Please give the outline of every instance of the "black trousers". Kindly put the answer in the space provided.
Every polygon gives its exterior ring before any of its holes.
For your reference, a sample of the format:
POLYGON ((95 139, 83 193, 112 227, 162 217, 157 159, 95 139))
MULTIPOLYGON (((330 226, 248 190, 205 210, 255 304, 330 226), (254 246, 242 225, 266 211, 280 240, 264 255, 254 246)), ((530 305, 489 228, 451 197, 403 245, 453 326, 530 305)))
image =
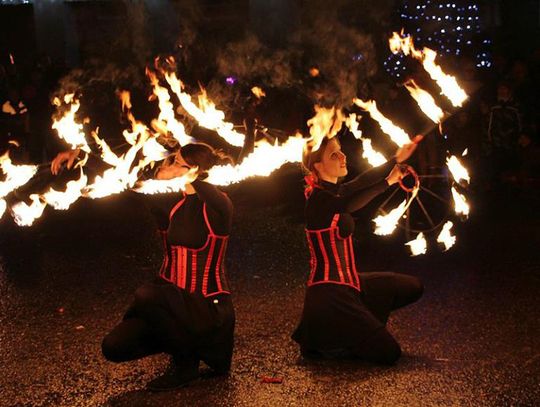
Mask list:
POLYGON ((151 355, 159 353, 166 353, 172 355, 177 368, 191 369, 198 368, 200 359, 216 371, 225 372, 229 370, 232 356, 234 323, 221 334, 222 343, 209 343, 205 345, 203 341, 198 340, 185 328, 164 305, 159 297, 162 293, 157 285, 149 284, 141 287, 135 293, 135 298, 134 302, 125 315, 124 320, 114 327, 110 333, 106 335, 102 342, 102 352, 106 359, 115 362, 121 362, 139 359, 151 355))
MULTIPOLYGON (((373 317, 385 325, 391 312, 395 310, 417 301, 422 296, 423 286, 420 280, 413 276, 403 274, 387 272, 374 272, 372 273, 360 273, 362 288, 361 296, 362 300, 371 313, 373 317)), ((378 329, 363 342, 351 349, 352 355, 370 362, 386 364, 393 364, 398 360, 401 354, 401 348, 397 342, 384 326, 378 329)))

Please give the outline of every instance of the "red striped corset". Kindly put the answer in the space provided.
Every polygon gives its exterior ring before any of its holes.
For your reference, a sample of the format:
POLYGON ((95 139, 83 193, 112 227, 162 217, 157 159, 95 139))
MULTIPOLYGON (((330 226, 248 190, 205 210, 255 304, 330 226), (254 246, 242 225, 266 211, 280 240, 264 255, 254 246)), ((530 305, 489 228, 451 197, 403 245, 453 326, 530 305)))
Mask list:
POLYGON ((352 234, 345 238, 340 237, 339 232, 338 223, 340 214, 336 214, 333 218, 330 227, 325 229, 312 230, 306 229, 306 234, 310 252, 310 263, 311 269, 307 285, 311 286, 319 284, 338 284, 350 286, 359 291, 360 291, 360 282, 356 268, 354 254, 352 239, 352 234))
MULTIPOLYGON (((205 220, 209 233, 205 244, 200 248, 194 249, 176 245, 169 245, 166 234, 161 233, 165 252, 164 260, 160 270, 160 277, 191 293, 200 292, 206 297, 218 294, 230 294, 229 287, 225 274, 224 261, 229 236, 218 235, 214 233, 208 220, 206 209, 206 204, 204 204, 203 211, 205 220)), ((171 216, 182 204, 183 200, 171 211, 171 216)))

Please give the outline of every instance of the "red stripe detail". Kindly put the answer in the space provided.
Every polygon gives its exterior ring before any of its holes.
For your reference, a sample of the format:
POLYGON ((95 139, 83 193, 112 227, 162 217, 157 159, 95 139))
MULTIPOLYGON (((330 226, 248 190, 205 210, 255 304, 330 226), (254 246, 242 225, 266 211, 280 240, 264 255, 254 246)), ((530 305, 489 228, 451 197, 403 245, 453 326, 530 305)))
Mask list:
POLYGON ((174 206, 170 212, 169 216, 169 220, 171 220, 175 212, 181 207, 184 202, 186 198, 186 195, 184 195, 182 199, 174 206))
POLYGON ((308 281, 308 285, 312 283, 313 281, 317 265, 317 258, 315 252, 314 245, 311 238, 311 233, 306 231, 306 235, 310 252, 311 259, 310 260, 311 267, 310 274, 308 281))
POLYGON ((172 263, 171 272, 169 277, 171 282, 174 282, 172 283, 177 284, 177 277, 176 279, 177 273, 177 251, 176 249, 172 249, 171 253, 172 259, 172 263))
POLYGON ((222 240, 222 242, 219 253, 215 269, 215 276, 217 284, 217 287, 218 291, 222 291, 222 286, 220 276, 220 272, 222 268, 223 255, 224 255, 225 248, 227 244, 227 240, 222 240))
POLYGON ((335 232, 333 231, 331 232, 330 233, 330 242, 332 250, 336 263, 338 271, 340 282, 345 282, 343 273, 341 263, 336 245, 335 236, 335 232))
POLYGON ((350 250, 350 254, 351 262, 353 270, 353 275, 356 281, 356 285, 360 290, 360 282, 359 280, 355 262, 354 250, 353 248, 352 239, 350 235, 347 239, 350 250))
POLYGON ((348 281, 349 283, 354 285, 353 278, 351 274, 350 266, 349 262, 349 258, 348 249, 344 240, 341 240, 343 246, 343 250, 345 259, 346 267, 346 272, 348 277, 348 281))
POLYGON ((324 245, 321 232, 317 232, 317 237, 320 248, 321 249, 324 261, 324 281, 328 281, 329 279, 329 265, 328 256, 325 248, 324 245))
POLYGON ((210 249, 205 266, 203 277, 202 291, 203 295, 207 295, 207 289, 208 283, 209 273, 211 262, 213 258, 214 252, 215 242, 215 238, 211 239, 210 249))
POLYGON ((210 236, 214 236, 215 235, 209 221, 207 213, 207 206, 205 202, 203 205, 203 213, 205 222, 209 231, 210 236))
POLYGON ((182 261, 181 265, 182 269, 182 279, 183 277, 182 288, 184 288, 185 290, 187 283, 187 276, 188 272, 187 263, 187 249, 184 247, 182 247, 182 261))
POLYGON ((196 287, 197 267, 197 256, 196 252, 191 252, 191 274, 192 272, 191 281, 191 287, 190 291, 191 293, 195 292, 196 287))

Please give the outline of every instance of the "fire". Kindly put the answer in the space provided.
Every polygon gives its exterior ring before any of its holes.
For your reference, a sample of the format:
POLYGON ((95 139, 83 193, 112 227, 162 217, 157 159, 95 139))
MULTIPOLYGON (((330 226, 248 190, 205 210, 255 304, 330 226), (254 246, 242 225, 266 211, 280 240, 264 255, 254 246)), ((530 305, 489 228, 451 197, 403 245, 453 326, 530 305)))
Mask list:
POLYGON ((406 144, 410 143, 410 137, 404 130, 399 127, 395 125, 380 112, 376 106, 376 102, 372 100, 365 102, 357 98, 356 97, 353 101, 356 105, 365 110, 369 112, 372 118, 378 122, 383 132, 389 135, 393 142, 397 144, 400 148, 406 144))
POLYGON ((466 181, 468 185, 470 182, 470 177, 468 172, 466 168, 464 167, 456 156, 452 155, 451 157, 447 158, 447 165, 455 181, 459 183, 462 181, 466 181))
POLYGON ((234 130, 234 124, 225 121, 225 114, 216 108, 215 104, 208 98, 204 88, 198 96, 198 106, 191 101, 191 96, 182 90, 183 86, 182 82, 178 79, 175 73, 165 73, 165 78, 174 94, 177 96, 182 106, 201 126, 216 132, 231 145, 239 147, 243 146, 245 137, 244 135, 234 130))
POLYGON ((37 171, 38 167, 34 165, 13 165, 9 156, 9 152, 6 152, 4 155, 0 156, 0 167, 6 176, 5 180, 0 183, 0 198, 4 197, 14 190, 25 184, 34 176, 37 171))
POLYGON ((415 239, 406 243, 410 248, 412 256, 416 256, 421 254, 425 254, 427 251, 427 243, 425 239, 424 235, 421 231, 415 239))
POLYGON ((249 177, 256 176, 267 176, 287 162, 300 162, 305 141, 300 134, 288 138, 285 143, 278 145, 273 145, 269 143, 264 139, 257 143, 253 152, 247 156, 245 158, 240 165, 232 166, 234 165, 216 166, 210 169, 207 182, 217 185, 227 185, 241 181, 249 177))
POLYGON ((356 118, 356 114, 352 113, 346 120, 346 124, 357 140, 358 139, 362 141, 363 150, 362 157, 367 160, 370 165, 374 167, 381 165, 387 162, 387 159, 380 153, 374 150, 371 143, 371 140, 362 137, 362 132, 358 128, 358 122, 356 118))
POLYGON ((468 204, 467 203, 465 196, 459 193, 455 188, 456 187, 452 187, 452 193, 454 201, 454 207, 456 214, 461 214, 468 217, 470 209, 468 204))
POLYGON ((251 88, 251 92, 258 98, 260 99, 266 96, 266 94, 262 88, 256 86, 251 88))
POLYGON ((139 182, 137 187, 133 188, 134 191, 139 193, 148 194, 164 193, 173 192, 177 192, 185 190, 186 184, 192 181, 193 177, 192 173, 188 172, 188 173, 181 177, 174 178, 170 180, 159 180, 153 179, 139 182))
POLYGON ((408 208, 416 197, 419 188, 415 188, 411 194, 408 200, 404 200, 397 208, 395 208, 385 215, 380 215, 373 220, 376 225, 375 234, 383 236, 386 235, 390 235, 394 231, 397 226, 399 220, 405 213, 408 208))
POLYGON ((444 224, 444 225, 440 233, 437 238, 437 242, 440 243, 444 244, 445 248, 445 251, 449 250, 455 243, 456 241, 456 237, 451 234, 451 229, 453 226, 453 222, 449 221, 444 224))
POLYGON ((38 194, 31 194, 29 198, 32 202, 32 204, 28 205, 24 202, 20 202, 12 206, 11 209, 12 214, 15 221, 19 226, 31 226, 35 220, 41 216, 45 208, 46 203, 41 200, 38 194))
POLYGON ((8 99, 2 106, 2 112, 8 114, 12 115, 16 115, 17 113, 17 112, 13 107, 11 104, 11 103, 8 99))
POLYGON ((421 110, 435 123, 440 123, 444 116, 444 112, 440 108, 435 102, 434 98, 426 91, 418 86, 415 81, 411 79, 404 84, 408 90, 411 95, 416 101, 421 110))
MULTIPOLYGON (((68 94, 64 96, 64 104, 70 104, 70 108, 64 114, 60 119, 54 119, 53 121, 52 128, 56 130, 59 137, 71 145, 73 149, 79 148, 88 153, 90 149, 86 141, 82 123, 76 122, 75 115, 80 107, 80 102, 75 98, 74 94, 68 94)), ((59 98, 55 98, 52 103, 59 107, 62 103, 59 98)))
POLYGON ((314 151, 318 150, 322 141, 325 137, 333 138, 341 128, 344 121, 343 115, 341 110, 334 107, 330 108, 326 108, 315 105, 315 116, 308 120, 309 131, 311 137, 309 141, 312 145, 312 150, 314 151))
POLYGON ((437 53, 429 48, 425 48, 421 51, 415 49, 412 37, 408 36, 403 36, 395 32, 389 40, 390 49, 394 54, 400 51, 406 55, 410 55, 421 62, 425 70, 441 89, 441 93, 447 97, 455 107, 460 107, 468 97, 464 90, 459 85, 454 77, 443 72, 440 66, 435 63, 437 53))
POLYGON ((5 200, 4 199, 0 199, 0 217, 1 219, 4 213, 5 213, 6 207, 7 205, 5 200))
POLYGON ((152 124, 157 130, 166 134, 170 131, 175 139, 183 146, 190 143, 193 139, 186 133, 184 125, 176 119, 173 105, 170 101, 170 96, 167 89, 159 85, 159 81, 154 73, 150 71, 146 71, 153 87, 153 93, 158 99, 160 111, 158 118, 153 121, 152 124))
POLYGON ((58 210, 67 210, 82 194, 82 189, 86 186, 88 181, 87 176, 83 174, 81 169, 81 174, 79 180, 73 180, 68 182, 66 186, 66 190, 63 192, 57 191, 51 188, 47 192, 42 195, 42 199, 48 204, 58 210))

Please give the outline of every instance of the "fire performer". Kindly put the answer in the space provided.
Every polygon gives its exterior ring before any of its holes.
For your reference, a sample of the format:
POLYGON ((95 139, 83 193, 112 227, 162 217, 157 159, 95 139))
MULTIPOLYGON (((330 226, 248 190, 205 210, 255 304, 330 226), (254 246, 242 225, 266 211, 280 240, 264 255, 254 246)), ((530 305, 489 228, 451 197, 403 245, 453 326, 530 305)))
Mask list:
MULTIPOLYGON (((224 163, 229 158, 202 142, 182 146, 176 154, 172 163, 165 162, 159 169, 155 177, 164 180, 182 176, 189 171, 194 171, 193 181, 186 185, 185 192, 172 203, 166 199, 158 199, 151 204, 156 209, 152 210, 160 227, 165 251, 164 258, 158 278, 136 289, 134 301, 119 324, 103 339, 102 350, 105 357, 112 362, 124 362, 163 352, 172 355, 171 367, 165 374, 149 382, 147 386, 152 391, 165 391, 184 386, 199 377, 199 364, 201 359, 218 374, 227 374, 231 364, 235 315, 224 267, 226 248, 231 227, 233 207, 230 199, 215 186, 203 181, 207 172, 212 166, 224 163)), ((51 165, 56 173, 63 163, 73 164, 71 158, 77 151, 60 153, 51 165)))
POLYGON ((417 277, 387 272, 357 273, 352 238, 355 225, 352 213, 362 208, 375 197, 402 178, 402 173, 398 164, 409 158, 416 148, 415 142, 399 148, 394 158, 387 163, 361 174, 347 183, 339 183, 339 179, 347 174, 346 158, 337 139, 325 137, 316 151, 308 144, 304 150, 303 164, 308 173, 306 177, 306 233, 311 255, 311 267, 301 321, 291 337, 299 343, 303 357, 350 357, 383 364, 393 364, 400 356, 402 349, 386 328, 386 323, 391 311, 416 301, 422 296, 423 286, 417 277))

